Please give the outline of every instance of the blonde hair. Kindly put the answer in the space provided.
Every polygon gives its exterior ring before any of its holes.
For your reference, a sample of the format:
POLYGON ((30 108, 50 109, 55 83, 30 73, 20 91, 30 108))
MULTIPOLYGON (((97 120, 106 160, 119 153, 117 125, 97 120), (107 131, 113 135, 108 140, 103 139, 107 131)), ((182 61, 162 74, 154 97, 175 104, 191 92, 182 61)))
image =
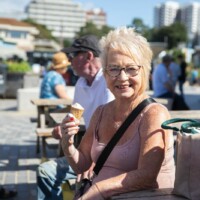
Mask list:
POLYGON ((143 83, 140 92, 143 92, 148 88, 149 84, 149 75, 151 68, 151 64, 152 56, 153 54, 149 44, 145 38, 139 34, 135 32, 133 28, 121 27, 111 31, 105 36, 100 40, 101 55, 101 59, 104 70, 105 69, 107 65, 107 57, 108 53, 110 50, 119 52, 132 58, 134 62, 142 67, 141 69, 143 74, 142 75, 142 79, 143 83))

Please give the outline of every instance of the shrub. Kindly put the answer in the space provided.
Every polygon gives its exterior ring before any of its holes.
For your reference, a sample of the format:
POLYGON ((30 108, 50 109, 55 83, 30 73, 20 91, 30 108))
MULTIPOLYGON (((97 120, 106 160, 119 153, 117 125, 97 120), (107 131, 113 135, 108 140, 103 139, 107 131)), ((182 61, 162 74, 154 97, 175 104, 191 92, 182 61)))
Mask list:
POLYGON ((8 67, 8 72, 16 72, 23 73, 31 71, 31 67, 28 62, 24 61, 20 62, 11 62, 13 61, 9 62, 10 61, 6 62, 6 63, 8 67))

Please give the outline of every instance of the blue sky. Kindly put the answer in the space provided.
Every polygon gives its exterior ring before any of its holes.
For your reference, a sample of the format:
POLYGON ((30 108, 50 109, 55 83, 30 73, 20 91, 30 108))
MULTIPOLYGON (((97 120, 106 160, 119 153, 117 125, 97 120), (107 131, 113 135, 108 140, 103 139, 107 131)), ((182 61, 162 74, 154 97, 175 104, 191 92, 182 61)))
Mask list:
MULTIPOLYGON (((87 0, 72 0, 78 2, 79 2, 83 4, 84 8, 92 8, 96 7, 101 8, 107 13, 107 21, 108 25, 115 27, 127 25, 131 24, 132 20, 135 18, 141 18, 145 24, 151 27, 153 26, 153 10, 155 6, 156 5, 160 3, 166 2, 166 0, 91 0, 93 1, 87 0)), ((29 0, 0 0, 0 8, 1 6, 0 17, 5 16, 6 13, 13 12, 12 16, 18 15, 18 12, 23 11, 24 7, 31 1, 29 0)), ((194 0, 174 0, 174 1, 184 5, 184 4, 192 2, 194 2, 194 0)), ((200 0, 196 0, 197 3, 200 0)))

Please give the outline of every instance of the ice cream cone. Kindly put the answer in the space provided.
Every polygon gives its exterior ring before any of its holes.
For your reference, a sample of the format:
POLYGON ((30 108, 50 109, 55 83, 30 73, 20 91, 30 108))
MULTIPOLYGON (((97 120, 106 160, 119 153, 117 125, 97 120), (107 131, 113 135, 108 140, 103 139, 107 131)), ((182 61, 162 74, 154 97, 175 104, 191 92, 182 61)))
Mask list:
POLYGON ((72 105, 71 104, 70 113, 71 113, 79 120, 80 120, 84 111, 84 109, 80 104, 76 103, 72 105))

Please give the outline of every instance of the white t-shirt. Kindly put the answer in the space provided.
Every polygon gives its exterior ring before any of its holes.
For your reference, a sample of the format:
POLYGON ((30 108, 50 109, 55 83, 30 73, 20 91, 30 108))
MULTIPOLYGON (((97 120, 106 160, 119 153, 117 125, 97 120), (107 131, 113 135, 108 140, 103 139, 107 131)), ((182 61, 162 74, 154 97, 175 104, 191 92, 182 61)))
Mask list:
POLYGON ((114 98, 114 96, 107 87, 105 79, 103 75, 102 69, 100 69, 95 78, 91 86, 88 86, 87 83, 86 79, 82 77, 79 78, 75 86, 75 91, 74 98, 73 102, 76 103, 76 102, 80 104, 85 110, 83 114, 83 116, 85 123, 86 129, 89 125, 90 119, 92 115, 98 106, 104 104, 113 100, 114 98))

